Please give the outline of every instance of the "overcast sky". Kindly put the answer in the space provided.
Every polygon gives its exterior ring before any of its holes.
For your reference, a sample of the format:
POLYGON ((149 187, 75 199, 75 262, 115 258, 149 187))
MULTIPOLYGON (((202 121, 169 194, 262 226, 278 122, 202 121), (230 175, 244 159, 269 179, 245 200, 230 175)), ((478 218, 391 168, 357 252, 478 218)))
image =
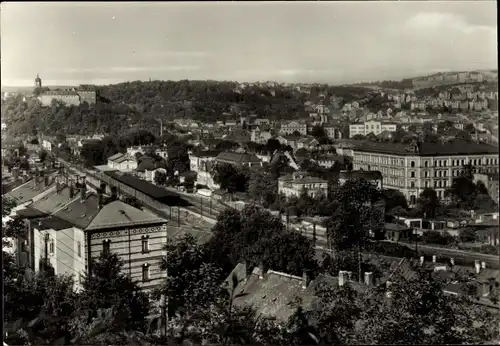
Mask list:
POLYGON ((447 70, 484 69, 497 69, 496 1, 459 1, 363 2, 282 2, 136 3, 40 3, 18 2, 1 4, 1 81, 4 86, 32 85, 37 72, 46 85, 107 84, 130 80, 146 80, 213 79, 220 80, 348 83, 384 79, 398 79, 447 70))

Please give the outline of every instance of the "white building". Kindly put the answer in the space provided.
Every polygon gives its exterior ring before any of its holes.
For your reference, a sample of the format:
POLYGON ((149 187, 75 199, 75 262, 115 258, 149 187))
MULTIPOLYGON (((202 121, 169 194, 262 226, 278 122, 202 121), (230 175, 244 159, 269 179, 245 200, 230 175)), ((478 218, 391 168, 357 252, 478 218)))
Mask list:
POLYGON ((118 153, 108 158, 108 165, 110 168, 118 170, 124 172, 129 172, 133 171, 137 168, 138 164, 136 160, 128 154, 120 153, 118 153))
POLYGON ((297 132, 304 136, 307 135, 307 125, 305 122, 293 121, 286 121, 281 124, 280 132, 281 134, 290 135, 294 134, 294 132, 297 132))
POLYGON ((370 121, 367 121, 363 123, 357 123, 349 125, 349 134, 350 138, 358 134, 365 136, 372 132, 374 135, 378 135, 385 131, 391 132, 395 132, 397 129, 397 123, 389 123, 372 120, 370 121))
POLYGON ((308 176, 300 172, 296 172, 291 175, 280 177, 278 180, 278 193, 287 196, 285 197, 299 196, 305 188, 309 196, 314 197, 321 195, 321 194, 327 196, 328 192, 328 182, 325 180, 319 178, 308 176))

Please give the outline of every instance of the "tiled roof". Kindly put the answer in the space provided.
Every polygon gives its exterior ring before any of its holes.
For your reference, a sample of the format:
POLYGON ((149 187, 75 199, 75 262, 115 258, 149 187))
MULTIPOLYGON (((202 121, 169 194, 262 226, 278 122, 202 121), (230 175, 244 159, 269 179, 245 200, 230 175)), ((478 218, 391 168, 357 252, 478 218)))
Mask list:
POLYGON ((121 157, 125 155, 124 153, 117 153, 108 158, 109 161, 113 161, 116 160, 121 157))
POLYGON ((155 185, 151 183, 141 179, 135 177, 129 174, 123 174, 119 172, 104 172, 104 173, 117 181, 133 188, 145 194, 154 199, 162 201, 166 203, 176 204, 180 203, 180 195, 155 185))
POLYGON ((261 160, 254 154, 245 153, 227 152, 221 152, 216 158, 217 161, 221 161, 226 162, 238 164, 241 163, 248 163, 261 162, 261 160))
POLYGON ((65 186, 59 191, 59 193, 55 190, 33 203, 30 207, 45 213, 50 214, 66 204, 70 203, 72 200, 78 196, 78 192, 75 188, 73 198, 70 199, 69 191, 70 192, 69 187, 65 186))
POLYGON ((36 209, 31 208, 31 206, 28 206, 16 212, 16 216, 21 218, 32 219, 47 216, 47 213, 41 211, 36 209))
POLYGON ((136 171, 141 172, 145 172, 143 171, 148 170, 150 171, 155 169, 155 163, 153 158, 149 157, 141 157, 141 161, 136 170, 136 171))
POLYGON ((108 228, 121 227, 166 223, 168 221, 149 212, 138 209, 127 204, 121 201, 117 200, 103 206, 99 212, 90 223, 85 230, 99 230, 108 228))
POLYGON ((15 199, 19 204, 24 203, 30 200, 47 190, 54 186, 54 184, 51 184, 45 188, 44 184, 44 180, 39 183, 37 185, 34 178, 26 183, 18 187, 7 193, 7 197, 15 199))
MULTIPOLYGON (((54 215, 71 223, 75 226, 81 229, 85 229, 99 212, 98 203, 98 199, 96 195, 92 194, 88 194, 82 203, 81 196, 66 206, 62 209, 58 210, 54 215)), ((80 196, 79 192, 77 196, 80 196)))
POLYGON ((209 150, 205 151, 202 151, 195 153, 192 154, 192 156, 201 158, 204 157, 218 157, 216 156, 220 154, 220 151, 214 150, 209 150))
POLYGON ((121 163, 125 161, 135 161, 135 159, 129 155, 127 154, 123 154, 122 156, 115 159, 114 160, 115 163, 121 163))
POLYGON ((54 215, 51 215, 46 217, 39 220, 37 224, 34 226, 41 230, 52 229, 57 231, 74 227, 74 224, 66 220, 60 218, 54 215))
POLYGON ((413 153, 408 151, 409 145, 398 143, 372 142, 365 142, 354 149, 356 151, 400 155, 423 156, 457 155, 490 154, 498 154, 498 148, 484 143, 473 143, 458 139, 452 141, 443 143, 441 142, 436 143, 424 142, 420 144, 419 151, 418 153, 413 153))
POLYGON ((246 282, 242 282, 236 289, 235 294, 246 293, 240 297, 234 299, 234 304, 237 306, 248 305, 252 306, 256 309, 258 314, 275 317, 280 320, 285 321, 294 313, 294 307, 290 304, 305 291, 302 287, 302 278, 289 275, 269 270, 265 275, 263 279, 259 279, 261 268, 254 268, 252 274, 247 278, 246 282))

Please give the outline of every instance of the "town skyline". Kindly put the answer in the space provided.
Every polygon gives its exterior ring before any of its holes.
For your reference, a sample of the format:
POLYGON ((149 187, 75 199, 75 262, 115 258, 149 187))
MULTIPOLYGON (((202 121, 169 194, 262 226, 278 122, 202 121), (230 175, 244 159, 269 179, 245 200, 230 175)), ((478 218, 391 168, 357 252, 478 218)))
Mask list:
POLYGON ((31 86, 38 72, 46 85, 110 84, 136 80, 174 80, 191 79, 230 80, 242 82, 271 81, 290 83, 317 83, 342 84, 416 77, 439 72, 496 69, 496 29, 495 2, 362 3, 179 3, 64 4, 3 3, 1 15, 2 51, 2 85, 14 87, 31 86))

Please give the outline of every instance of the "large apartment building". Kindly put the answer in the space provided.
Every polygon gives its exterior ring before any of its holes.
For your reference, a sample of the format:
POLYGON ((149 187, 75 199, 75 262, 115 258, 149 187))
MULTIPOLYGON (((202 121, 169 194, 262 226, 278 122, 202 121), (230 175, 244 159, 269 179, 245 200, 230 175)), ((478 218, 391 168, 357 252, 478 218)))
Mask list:
POLYGON ((307 135, 307 125, 305 122, 297 121, 286 121, 281 124, 280 131, 280 133, 286 135, 291 135, 297 132, 304 136, 307 135))
POLYGON ((450 142, 428 143, 420 143, 414 142, 410 144, 394 143, 365 143, 353 149, 353 168, 357 170, 380 171, 384 178, 384 187, 390 189, 397 189, 403 193, 411 205, 415 205, 417 198, 425 188, 432 188, 436 190, 438 197, 443 198, 446 189, 451 186, 452 179, 458 176, 464 165, 471 163, 474 167, 476 172, 498 172, 499 166, 498 148, 482 143, 472 143, 459 140, 450 142))
POLYGON ((388 123, 374 120, 370 120, 363 123, 355 123, 349 125, 349 137, 351 138, 358 134, 365 136, 372 132, 374 135, 378 135, 385 131, 391 132, 395 132, 397 129, 397 123, 388 123))

